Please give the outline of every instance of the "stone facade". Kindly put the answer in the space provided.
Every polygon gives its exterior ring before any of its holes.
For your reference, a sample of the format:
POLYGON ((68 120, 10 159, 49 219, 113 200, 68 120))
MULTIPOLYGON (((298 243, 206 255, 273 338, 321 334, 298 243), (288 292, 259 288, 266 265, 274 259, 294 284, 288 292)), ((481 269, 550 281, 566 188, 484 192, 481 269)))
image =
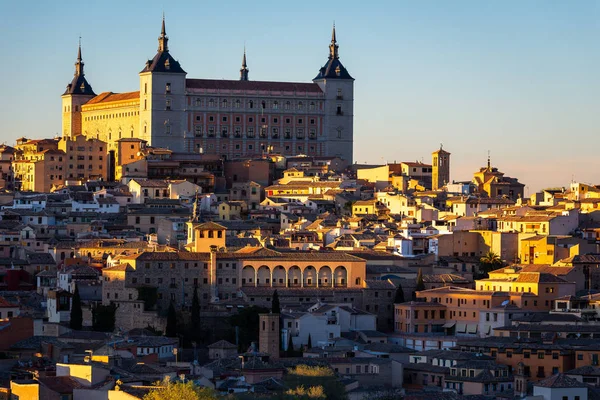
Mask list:
POLYGON ((63 136, 73 137, 80 134, 107 142, 109 150, 115 150, 119 139, 136 138, 145 140, 150 146, 168 148, 177 152, 197 152, 218 155, 228 159, 259 155, 266 152, 274 152, 289 156, 304 154, 315 156, 338 156, 351 163, 353 156, 353 129, 354 81, 339 60, 338 47, 334 29, 330 46, 329 60, 311 83, 250 81, 246 66, 240 80, 221 80, 191 79, 169 52, 164 20, 158 50, 139 75, 139 91, 124 93, 105 92, 96 96, 85 79, 80 48, 73 80, 63 95, 63 136))

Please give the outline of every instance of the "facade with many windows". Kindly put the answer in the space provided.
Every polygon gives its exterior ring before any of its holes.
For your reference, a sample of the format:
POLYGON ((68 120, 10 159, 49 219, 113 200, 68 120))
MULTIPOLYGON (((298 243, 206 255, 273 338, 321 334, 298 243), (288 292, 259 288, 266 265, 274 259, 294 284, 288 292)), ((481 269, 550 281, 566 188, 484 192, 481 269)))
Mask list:
POLYGON ((124 93, 104 92, 97 96, 84 76, 83 62, 80 47, 74 77, 63 95, 63 136, 73 137, 80 134, 108 142, 108 150, 117 150, 117 141, 126 138, 137 138, 146 140, 149 146, 166 148, 178 152, 194 152, 217 155, 227 159, 260 155, 264 153, 278 153, 288 156, 303 154, 315 156, 337 156, 351 163, 353 155, 353 79, 339 60, 338 47, 334 26, 327 62, 311 83, 250 81, 245 51, 239 80, 191 79, 169 52, 164 19, 155 58, 148 60, 139 75, 139 91, 124 93))

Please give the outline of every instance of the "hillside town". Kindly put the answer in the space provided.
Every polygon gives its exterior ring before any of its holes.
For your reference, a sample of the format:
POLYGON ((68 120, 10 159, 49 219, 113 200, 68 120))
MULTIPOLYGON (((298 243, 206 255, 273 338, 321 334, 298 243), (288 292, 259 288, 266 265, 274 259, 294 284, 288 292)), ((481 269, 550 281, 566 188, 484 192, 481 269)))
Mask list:
POLYGON ((96 94, 84 74, 81 45, 78 50, 74 76, 62 97, 62 134, 24 137, 0 148, 0 399, 157 399, 179 386, 193 387, 199 398, 260 399, 306 399, 581 400, 600 399, 600 185, 574 182, 529 194, 517 177, 509 177, 488 158, 472 165, 473 175, 454 178, 449 149, 441 145, 411 160, 374 165, 353 162, 353 79, 340 61, 334 25, 326 63, 312 83, 251 82, 245 51, 239 81, 191 79, 171 55, 163 17, 158 51, 140 73, 140 92, 96 94))

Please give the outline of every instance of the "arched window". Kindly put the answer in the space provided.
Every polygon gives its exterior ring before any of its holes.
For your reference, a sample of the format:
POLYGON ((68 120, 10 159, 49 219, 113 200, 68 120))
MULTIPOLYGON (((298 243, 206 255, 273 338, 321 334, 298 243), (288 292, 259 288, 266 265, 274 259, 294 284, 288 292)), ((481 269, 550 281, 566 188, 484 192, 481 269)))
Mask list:
POLYGON ((298 102, 298 110, 302 110, 303 108, 303 104, 300 100, 300 102, 298 102))
POLYGON ((278 109, 278 102, 276 101, 274 101, 272 105, 273 110, 274 109, 278 109))
POLYGON ((239 99, 235 101, 235 108, 240 108, 240 101, 239 99))
POLYGON ((252 110, 254 103, 251 99, 248 103, 250 109, 251 108, 252 110))
POLYGON ((222 102, 222 108, 227 108, 228 106, 228 104, 227 99, 223 99, 222 102))
POLYGON ((289 102, 288 100, 285 104, 284 108, 287 110, 289 110, 291 106, 290 100, 289 102))

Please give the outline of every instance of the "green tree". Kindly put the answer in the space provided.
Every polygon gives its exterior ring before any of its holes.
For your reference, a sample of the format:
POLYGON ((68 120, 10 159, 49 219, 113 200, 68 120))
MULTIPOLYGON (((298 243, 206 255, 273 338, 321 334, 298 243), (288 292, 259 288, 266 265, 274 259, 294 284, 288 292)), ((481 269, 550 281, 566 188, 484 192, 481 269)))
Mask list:
POLYGON ((81 300, 77 284, 75 286, 75 290, 73 295, 71 304, 70 321, 70 328, 74 330, 82 330, 83 317, 82 312, 81 300))
POLYGON ((194 332, 198 332, 200 328, 200 304, 198 296, 197 287, 194 287, 194 289, 191 310, 191 320, 192 328, 194 332))
POLYGON ((113 332, 115 328, 116 312, 117 306, 113 303, 107 305, 97 305, 92 308, 92 323, 94 331, 109 332, 113 332))
POLYGON ((276 314, 280 314, 281 312, 279 297, 278 292, 279 291, 275 290, 273 295, 272 302, 272 313, 276 314))
POLYGON ((397 304, 404 303, 405 301, 404 293, 401 285, 399 284, 396 291, 395 296, 394 303, 397 304))
POLYGON ((182 382, 173 382, 168 378, 163 379, 165 380, 154 383, 156 387, 143 397, 143 400, 211 400, 218 398, 212 389, 203 387, 196 386, 192 381, 182 382))
POLYGON ((422 269, 420 267, 419 269, 416 283, 415 290, 413 293, 413 300, 416 300, 416 292, 419 291, 425 290, 425 287, 423 279, 422 269))
POLYGON ((165 331, 165 336, 170 337, 177 337, 177 317, 175 309, 173 303, 171 302, 169 306, 167 318, 167 323, 165 331))
POLYGON ((308 349, 311 349, 312 347, 312 339, 310 333, 309 334, 307 344, 308 349))
POLYGON ((290 334, 288 341, 288 345, 286 351, 286 357, 293 357, 296 355, 294 350, 293 345, 292 337, 290 334))
POLYGON ((502 266, 502 261, 499 255, 489 250, 484 256, 480 258, 479 272, 476 277, 478 279, 486 278, 489 272, 502 266))
POLYGON ((257 342, 259 337, 259 314, 264 313, 268 313, 270 310, 264 307, 250 306, 238 310, 238 313, 228 318, 231 326, 238 329, 238 348, 241 352, 245 352, 252 342, 257 342))

